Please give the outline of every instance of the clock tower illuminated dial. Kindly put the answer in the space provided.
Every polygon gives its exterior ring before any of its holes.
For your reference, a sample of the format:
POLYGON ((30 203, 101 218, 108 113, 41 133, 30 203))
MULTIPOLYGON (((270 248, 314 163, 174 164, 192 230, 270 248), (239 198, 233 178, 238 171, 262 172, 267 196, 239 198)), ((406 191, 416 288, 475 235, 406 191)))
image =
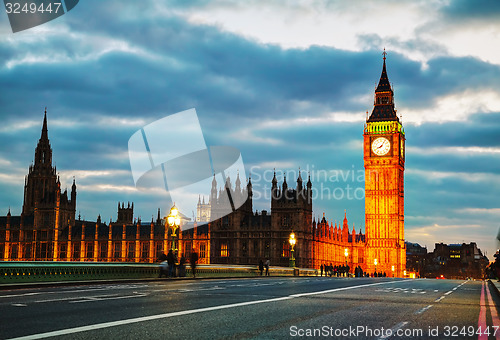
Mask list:
POLYGON ((396 113, 393 90, 387 76, 384 51, 382 72, 379 83, 375 91, 375 97, 373 111, 366 121, 364 131, 364 141, 363 148, 365 172, 365 234, 366 246, 364 256, 366 272, 381 272, 393 277, 404 277, 406 269, 406 251, 404 235, 404 202, 405 134, 402 123, 396 113))
POLYGON ((374 140, 373 141, 371 146, 372 150, 376 155, 381 156, 386 155, 390 150, 390 142, 387 138, 383 137, 379 137, 374 140))

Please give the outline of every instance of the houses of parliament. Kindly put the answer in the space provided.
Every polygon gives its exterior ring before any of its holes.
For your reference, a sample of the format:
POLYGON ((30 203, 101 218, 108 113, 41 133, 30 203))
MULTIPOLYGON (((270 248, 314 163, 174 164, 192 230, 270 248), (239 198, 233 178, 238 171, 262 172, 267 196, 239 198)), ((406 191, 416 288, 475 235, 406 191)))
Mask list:
POLYGON ((11 216, 10 208, 6 216, 0 216, 0 261, 92 261, 115 262, 156 262, 161 254, 168 252, 174 240, 178 254, 187 257, 195 249, 199 255, 199 264, 258 264, 260 259, 270 259, 272 265, 288 267, 291 251, 288 239, 292 231, 296 234, 295 257, 297 267, 318 268, 322 265, 348 265, 352 269, 359 266, 366 272, 382 272, 389 276, 403 276, 406 264, 404 236, 404 190, 405 134, 401 121, 396 114, 393 91, 386 72, 386 59, 384 53, 382 73, 375 91, 374 107, 364 126, 363 147, 365 174, 365 233, 350 226, 346 212, 340 224, 329 222, 325 216, 317 221, 313 216, 311 178, 302 178, 300 172, 295 184, 288 184, 285 177, 279 184, 275 174, 271 184, 271 211, 254 212, 252 204, 252 184, 250 179, 243 187, 238 175, 233 186, 229 177, 225 183, 217 183, 214 176, 211 193, 207 202, 199 200, 196 221, 184 221, 176 240, 158 209, 157 218, 150 221, 134 220, 134 204, 118 203, 116 220, 104 223, 98 215, 96 221, 86 221, 76 216, 77 185, 74 179, 70 192, 61 190, 61 183, 52 164, 52 150, 48 136, 47 112, 45 112, 40 139, 35 149, 34 162, 29 167, 24 186, 24 200, 21 216, 11 216), (239 208, 228 214, 222 214, 220 209, 228 198, 245 201, 239 208))

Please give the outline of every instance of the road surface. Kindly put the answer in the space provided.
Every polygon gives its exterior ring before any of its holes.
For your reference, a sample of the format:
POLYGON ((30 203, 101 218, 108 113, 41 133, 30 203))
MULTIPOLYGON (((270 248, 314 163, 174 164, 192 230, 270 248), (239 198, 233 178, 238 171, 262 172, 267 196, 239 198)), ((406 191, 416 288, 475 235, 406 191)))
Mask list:
POLYGON ((320 338, 377 339, 500 339, 498 315, 495 306, 499 302, 493 287, 481 281, 419 279, 298 277, 294 278, 274 277, 260 277, 247 279, 170 280, 134 283, 98 284, 6 290, 0 290, 0 339, 18 338, 33 339, 52 337, 79 339, 275 339, 320 338))

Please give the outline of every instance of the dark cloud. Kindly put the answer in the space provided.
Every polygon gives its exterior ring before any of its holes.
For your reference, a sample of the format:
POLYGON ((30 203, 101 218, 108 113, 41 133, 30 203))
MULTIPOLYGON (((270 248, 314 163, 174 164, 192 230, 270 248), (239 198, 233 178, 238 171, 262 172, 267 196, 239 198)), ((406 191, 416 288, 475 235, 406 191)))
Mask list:
POLYGON ((459 0, 450 1, 450 2, 439 10, 447 17, 454 20, 483 19, 497 19, 500 14, 500 2, 493 0, 479 0, 475 1, 459 0))
MULTIPOLYGON (((29 39, 29 31, 10 36, 0 47, 0 112, 6 126, 28 120, 37 122, 36 126, 9 131, 0 130, 0 158, 12 160, 14 168, 28 170, 40 132, 44 106, 48 106, 49 133, 58 169, 66 172, 105 169, 118 172, 116 176, 78 178, 78 210, 90 220, 101 214, 104 220, 116 217, 116 201, 134 201, 137 214, 146 219, 160 207, 165 211, 164 202, 148 193, 128 191, 122 188, 96 191, 97 183, 133 188, 127 152, 128 139, 140 127, 167 115, 196 107, 208 145, 231 145, 240 149, 249 174, 251 166, 257 164, 285 164, 291 168, 350 171, 363 169, 362 149, 353 151, 353 146, 362 142, 363 122, 260 127, 264 120, 285 121, 297 118, 317 118, 334 111, 352 112, 358 116, 371 109, 373 91, 382 70, 381 39, 376 35, 359 36, 365 47, 363 51, 353 52, 320 46, 303 49, 284 49, 278 46, 261 44, 210 26, 191 24, 171 11, 175 6, 210 6, 209 2, 201 0, 194 2, 168 1, 165 6, 152 2, 84 1, 63 17, 46 26, 60 27, 64 34, 38 32, 38 39, 29 39), (110 118, 130 120, 126 125, 114 124, 110 118), (266 143, 267 138, 275 140, 278 144, 266 143), (17 62, 32 58, 33 62, 17 62), (248 129, 248 136, 239 134, 248 129)), ((439 178, 425 177, 425 173, 440 172, 496 175, 500 170, 497 154, 416 154, 407 153, 407 169, 406 182, 406 211, 409 216, 427 215, 433 220, 452 215, 455 210, 470 207, 493 207, 498 186, 487 177, 477 179, 453 177, 439 178)), ((396 106, 417 109, 432 108, 440 97, 470 90, 478 91, 500 88, 500 67, 474 58, 446 56, 442 46, 417 39, 405 41, 394 38, 388 43, 417 52, 434 52, 441 56, 429 60, 424 68, 421 63, 389 50, 387 66, 390 81, 395 84, 396 106)), ((425 123, 418 126, 406 124, 407 146, 438 150, 443 147, 499 147, 500 113, 477 113, 464 122, 425 123)), ((314 214, 319 217, 324 210, 330 220, 342 220, 345 208, 349 218, 358 228, 363 224, 364 200, 333 197, 325 194, 314 201, 314 214)), ((22 180, 20 185, 2 182, 1 206, 22 206, 22 180)), ((314 188, 364 187, 363 182, 350 180, 341 182, 313 181, 314 188)), ((451 17, 467 16, 468 2, 453 2, 442 12, 451 17)), ((269 209, 269 200, 263 199, 255 201, 255 209, 269 209)), ((408 229, 422 225, 422 221, 409 219, 408 229)), ((482 10, 471 6, 471 17, 482 15, 482 10)), ((472 215, 463 214, 464 221, 472 220, 472 215)), ((498 5, 492 5, 492 14, 498 5)))

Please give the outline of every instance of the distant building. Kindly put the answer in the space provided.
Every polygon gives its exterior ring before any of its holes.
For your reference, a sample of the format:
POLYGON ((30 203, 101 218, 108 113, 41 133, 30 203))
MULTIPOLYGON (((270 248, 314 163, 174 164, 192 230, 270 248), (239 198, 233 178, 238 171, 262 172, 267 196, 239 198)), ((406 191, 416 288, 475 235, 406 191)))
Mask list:
POLYGON ((428 253, 426 247, 422 247, 421 245, 417 243, 405 242, 406 246, 406 269, 408 273, 415 273, 418 278, 423 273, 425 266, 427 262, 428 253))
POLYGON ((475 242, 468 243, 452 244, 436 243, 434 251, 430 253, 426 253, 426 248, 423 248, 416 244, 407 243, 407 270, 418 272, 421 277, 438 277, 464 279, 468 277, 480 279, 484 277, 485 270, 489 262, 487 258, 482 253, 475 242))
POLYGON ((205 204, 205 198, 203 195, 203 200, 202 202, 200 196, 199 198, 197 208, 196 222, 200 223, 207 223, 210 221, 211 213, 211 206, 209 202, 205 204))

